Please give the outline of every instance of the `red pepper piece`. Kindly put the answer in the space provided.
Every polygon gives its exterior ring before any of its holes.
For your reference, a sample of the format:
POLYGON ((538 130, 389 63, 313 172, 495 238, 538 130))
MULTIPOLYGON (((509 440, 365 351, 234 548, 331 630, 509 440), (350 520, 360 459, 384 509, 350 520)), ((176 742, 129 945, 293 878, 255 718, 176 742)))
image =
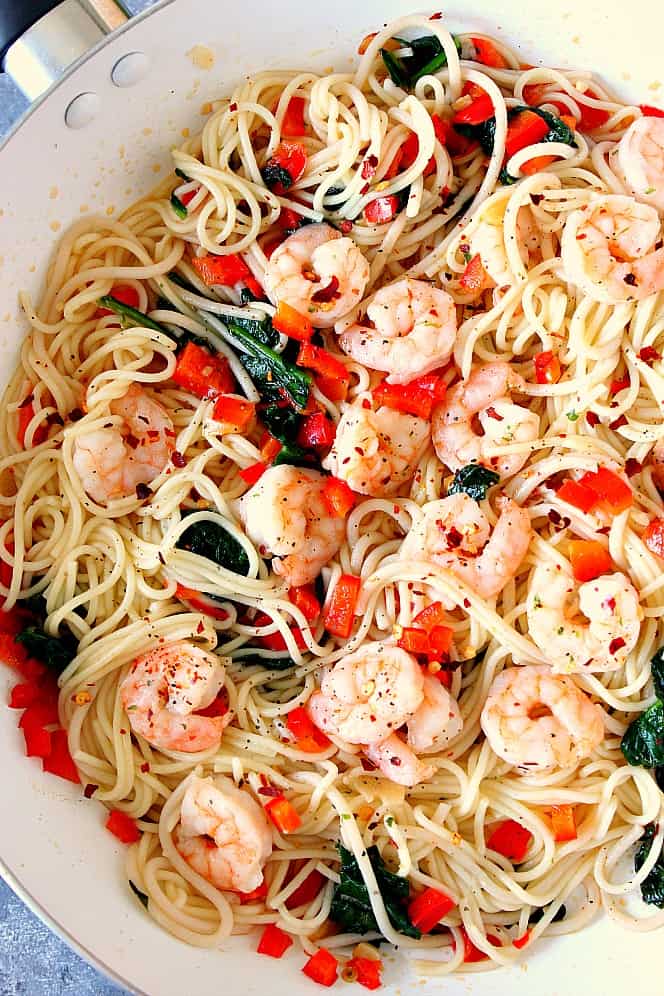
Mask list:
POLYGON ((326 948, 320 948, 315 954, 311 956, 301 971, 318 984, 328 987, 332 986, 337 979, 338 971, 338 961, 326 948))
POLYGON ((220 255, 208 254, 200 257, 193 257, 191 261, 194 268, 207 286, 220 285, 231 286, 244 281, 246 277, 251 275, 251 272, 241 256, 233 254, 227 255, 220 255))
POLYGON ((65 730, 59 729, 51 733, 51 753, 43 759, 42 764, 43 770, 80 785, 78 772, 69 752, 67 734, 65 730))
POLYGON ((215 718, 223 716, 227 714, 229 708, 226 690, 222 689, 215 699, 206 707, 196 711, 196 715, 202 716, 208 718, 215 718))
POLYGON ((282 121, 281 130, 282 136, 287 138, 298 137, 305 135, 307 128, 304 116, 304 112, 306 104, 305 98, 298 96, 292 96, 288 104, 282 121))
POLYGON ((327 377, 345 379, 348 383, 350 378, 346 367, 342 362, 323 348, 307 343, 302 343, 296 362, 298 366, 304 367, 312 370, 327 377))
POLYGON ((297 811, 289 801, 283 795, 269 799, 265 804, 265 808, 272 822, 281 833, 288 834, 295 832, 301 825, 301 819, 297 811))
POLYGON ((50 732, 41 727, 35 726, 31 726, 23 729, 23 733, 26 747, 26 756, 33 757, 47 758, 51 754, 52 748, 52 737, 50 732))
MULTIPOLYGON (((610 113, 606 110, 589 106, 585 104, 579 103, 579 108, 581 113, 581 117, 579 123, 579 130, 587 132, 592 131, 597 129, 606 123, 609 119, 610 113)), ((602 99, 589 87, 585 92, 584 96, 593 99, 602 99)))
POLYGON ((291 895, 286 901, 285 905, 287 909, 291 910, 303 905, 311 903, 318 895, 326 880, 324 876, 316 869, 313 869, 296 890, 291 895))
POLYGON ((40 697, 42 693, 41 688, 35 682, 28 682, 15 685, 10 691, 9 707, 15 709, 26 709, 37 701, 40 697))
POLYGON ((329 509, 331 515, 341 518, 345 518, 350 512, 354 506, 357 499, 355 494, 346 482, 331 476, 326 479, 323 491, 323 498, 329 509))
POLYGON ((474 255, 468 263, 459 280, 459 285, 464 292, 477 294, 489 287, 494 286, 494 283, 488 275, 485 270, 482 263, 480 253, 474 255))
POLYGON ((561 369, 559 361, 556 355, 551 351, 543 351, 535 356, 534 361, 536 380, 538 384, 551 384, 559 381, 561 374, 561 369))
POLYGON ((110 812, 106 822, 105 827, 123 843, 128 844, 138 841, 141 837, 141 833, 136 824, 135 820, 123 811, 114 810, 110 812))
POLYGON ((395 195, 383 195, 375 198, 368 202, 364 210, 364 215, 367 222, 374 225, 386 224, 392 221, 399 211, 399 198, 395 195))
POLYGON ((304 420, 298 433, 297 440, 299 445, 306 448, 323 449, 328 450, 334 442, 336 431, 336 427, 333 421, 322 412, 317 412, 304 420))
POLYGON ((446 612, 441 602, 437 601, 432 603, 415 616, 413 620, 413 625, 423 628, 429 634, 434 627, 443 626, 447 617, 446 612))
POLYGON ((541 116, 530 110, 523 110, 516 115, 509 121, 505 145, 505 156, 506 160, 519 151, 542 140, 549 131, 549 125, 541 116))
POLYGON ((265 928, 262 934, 257 948, 257 952, 274 958, 281 958, 286 951, 293 943, 292 937, 274 924, 268 924, 265 928))
POLYGON ((378 405, 384 405, 390 408, 415 415, 425 419, 430 419, 433 406, 444 398, 446 390, 445 382, 435 374, 426 374, 406 384, 391 384, 383 380, 372 392, 374 400, 378 405))
POLYGON ((408 913, 411 924, 423 933, 430 933, 440 920, 456 906, 456 901, 444 893, 433 888, 427 888, 412 901, 408 908, 408 913))
POLYGON ((190 341, 178 356, 172 379, 178 386, 202 399, 211 399, 221 394, 232 393, 236 387, 226 357, 214 355, 206 349, 190 341))
POLYGON ((296 738, 298 748, 307 752, 317 753, 329 746, 331 742, 326 735, 315 726, 304 707, 298 707, 287 714, 286 723, 289 730, 296 738))
POLYGON ((354 957, 349 959, 344 968, 344 975, 347 971, 361 985, 370 990, 375 990, 381 987, 381 974, 383 966, 381 960, 377 959, 362 957, 354 957))
POLYGON ((346 639, 350 636, 352 629, 355 615, 355 611, 361 587, 361 579, 352 575, 342 574, 338 580, 325 613, 325 628, 331 634, 346 639))
MULTIPOLYGON (((464 947, 464 963, 475 963, 487 960, 489 956, 475 946, 462 925, 459 929, 462 935, 464 947)), ((493 935, 487 935, 487 939, 494 947, 501 947, 500 939, 493 935)))
POLYGON ((556 492, 558 497, 562 500, 587 513, 595 506, 597 499, 596 493, 578 482, 571 479, 566 479, 556 492))
POLYGON ((401 635, 397 642, 398 647, 410 653, 417 655, 427 655, 430 649, 430 645, 428 633, 423 629, 415 627, 403 627, 401 635))
POLYGON ((222 395, 217 398, 213 411, 213 417, 218 421, 232 425, 237 432, 245 430, 254 422, 256 410, 255 404, 245 399, 230 395, 222 395))
POLYGON ((529 941, 531 936, 531 930, 527 930, 521 937, 514 939, 512 943, 515 948, 520 949, 526 946, 529 941))
POLYGON ((280 181, 268 184, 277 196, 283 196, 290 187, 300 179, 306 169, 307 161, 307 155, 304 146, 298 143, 287 141, 282 141, 266 164, 263 171, 264 176, 269 175, 270 170, 282 170, 288 174, 290 181, 286 186, 280 181))
POLYGON ((332 401, 345 401, 347 397, 350 384, 350 379, 347 373, 343 379, 328 375, 318 375, 314 377, 314 381, 321 394, 332 401))
POLYGON ((228 612, 222 608, 218 607, 210 600, 208 601, 202 593, 184 586, 178 583, 175 594, 177 598, 188 603, 195 610, 201 612, 221 621, 228 619, 228 612))
POLYGON ((445 658, 449 653, 452 643, 454 631, 450 627, 436 625, 429 631, 429 642, 430 644, 429 655, 435 659, 445 658))
POLYGON ((641 111, 644 116, 660 117, 664 117, 664 109, 650 105, 644 104, 639 105, 641 111))
POLYGON ((463 86, 462 96, 471 96, 471 103, 455 112, 452 120, 452 124, 466 124, 475 125, 480 124, 494 116, 494 107, 490 96, 477 84, 468 82, 463 86))
POLYGON ((561 805, 553 806, 547 810, 551 823, 552 829, 556 842, 566 842, 577 838, 577 832, 574 805, 562 804, 561 805))
POLYGON ((643 533, 642 538, 647 548, 653 553, 660 557, 664 558, 664 518, 654 518, 648 525, 643 533))
POLYGON ((265 880, 255 889, 250 892, 245 893, 239 892, 240 903, 243 905, 250 903, 256 902, 265 898, 268 892, 268 885, 265 880))
POLYGON ((289 600, 298 608, 302 611, 307 621, 312 622, 320 616, 321 606, 316 596, 312 585, 308 584, 302 586, 290 588, 288 594, 289 600))
POLYGON ((19 722, 20 729, 37 728, 58 724, 59 720, 57 701, 57 695, 44 688, 40 694, 40 697, 31 705, 25 709, 19 722))
POLYGON ((476 55, 475 57, 476 61, 486 66, 493 68, 509 68, 509 63, 491 40, 473 36, 470 40, 474 46, 476 55))
POLYGON ((621 477, 604 467, 600 467, 596 472, 588 472, 581 478, 579 483, 595 492, 597 496, 597 504, 610 513, 618 514, 633 505, 633 494, 631 488, 621 477))
POLYGON ((486 843, 488 848, 501 854, 517 865, 523 861, 530 846, 533 836, 529 830, 517 822, 511 819, 507 819, 493 825, 486 843))
MULTIPOLYGON (((279 631, 275 631, 274 633, 257 637, 260 644, 267 649, 275 651, 283 651, 288 649, 284 638, 279 631)), ((255 618, 254 625, 260 628, 268 625, 272 623, 271 617, 264 613, 259 613, 255 618)), ((300 629, 292 625, 290 629, 293 634, 296 644, 301 649, 306 649, 306 645, 303 639, 300 629)))
MULTIPOLYGON (((110 295, 122 303, 137 310, 139 303, 139 294, 136 288, 130 285, 118 284, 111 287, 110 295)), ((101 307, 95 311, 95 318, 98 318, 115 314, 109 309, 101 307)))
POLYGON ((272 320, 273 327, 290 338, 303 342, 309 342, 313 334, 313 326, 310 319, 282 300, 278 305, 277 310, 272 320))
POLYGON ((584 582, 593 580, 601 575, 612 572, 613 568, 613 563, 607 548, 597 541, 574 540, 569 543, 569 554, 574 576, 577 581, 584 582))
MULTIPOLYGON (((21 447, 25 450, 25 436, 29 425, 35 415, 35 410, 32 401, 28 403, 23 403, 18 410, 18 419, 17 438, 21 447)), ((32 445, 36 446, 43 442, 47 437, 47 427, 43 424, 39 424, 33 432, 32 441, 32 445)))
POLYGON ((258 481, 262 475, 268 468, 266 463, 259 461, 242 470, 239 471, 239 475, 249 486, 253 486, 258 481))
POLYGON ((282 207, 277 222, 279 228, 283 231, 287 232, 298 228, 302 220, 302 216, 293 210, 289 208, 282 207))

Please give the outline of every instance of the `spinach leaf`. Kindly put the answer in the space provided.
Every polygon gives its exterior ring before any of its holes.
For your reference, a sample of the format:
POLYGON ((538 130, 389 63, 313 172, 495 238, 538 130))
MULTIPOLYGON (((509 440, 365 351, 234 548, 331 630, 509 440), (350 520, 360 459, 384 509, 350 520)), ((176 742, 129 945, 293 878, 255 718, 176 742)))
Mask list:
POLYGON ((653 768, 664 765, 664 702, 658 700, 632 722, 623 736, 621 743, 621 748, 627 762, 632 765, 653 768))
POLYGON ((295 441, 302 420, 300 415, 291 408, 287 408, 276 405, 269 405, 261 414, 262 420, 271 435, 277 439, 283 446, 274 459, 273 464, 288 464, 296 466, 310 466, 316 462, 316 455, 298 445, 295 441))
POLYGON ((231 319, 228 319, 234 326, 242 329, 259 342, 270 347, 274 347, 279 341, 279 333, 273 327, 270 319, 267 315, 264 320, 260 321, 252 318, 240 318, 235 316, 231 319))
POLYGON ((176 167, 174 171, 177 176, 186 182, 190 182, 191 178, 182 170, 180 168, 176 167))
POLYGON ((261 171, 261 175, 266 186, 271 190, 280 184, 284 191, 288 190, 293 184, 293 178, 287 169, 274 160, 270 160, 261 171))
POLYGON ((662 793, 664 793, 664 766, 658 766, 654 771, 655 780, 662 793))
POLYGON ((59 674, 66 668, 76 655, 77 651, 77 642, 71 634, 61 637, 53 637, 49 635, 38 625, 30 625, 20 632, 15 638, 16 642, 22 643, 30 655, 59 674))
MULTIPOLYGON (((645 902, 658 907, 664 909, 664 848, 662 848, 653 868, 640 885, 642 896, 645 902)), ((635 855, 634 866, 636 873, 640 870, 650 853, 655 835, 655 829, 654 825, 649 825, 640 839, 640 845, 635 855)))
POLYGON ((188 210, 186 206, 175 193, 171 193, 170 200, 171 205, 174 211, 179 218, 184 219, 188 216, 188 210))
MULTIPOLYGON (((439 38, 435 35, 426 35, 411 39, 395 38, 403 47, 411 50, 411 55, 398 55, 386 49, 380 49, 381 56, 391 78, 394 83, 404 89, 412 89, 415 83, 422 77, 436 72, 447 65, 447 58, 439 38)), ((458 51, 461 52, 461 42, 455 36, 454 41, 458 51)))
MULTIPOLYGON (((362 934, 379 930, 371 905, 367 888, 354 855, 342 845, 338 844, 341 859, 340 880, 334 891, 329 918, 349 932, 362 934)), ((408 920, 406 906, 409 895, 409 884, 407 879, 396 875, 389 871, 382 859, 376 845, 367 848, 367 855, 372 866, 390 921, 396 930, 409 937, 418 938, 422 935, 408 920)))
MULTIPOLYGON (((546 912, 546 907, 533 909, 529 917, 528 924, 536 924, 542 919, 546 912)), ((552 919, 551 923, 555 923, 565 919, 567 912, 565 905, 562 904, 552 919)))
POLYGON ((230 333, 241 351, 239 357, 263 397, 272 400, 279 396, 281 388, 293 404, 297 409, 304 409, 307 405, 312 378, 309 373, 286 360, 279 354, 251 333, 241 324, 234 319, 228 319, 226 323, 230 333))
POLYGON ((122 317, 124 324, 152 329, 170 337, 168 331, 162 326, 150 318, 145 314, 134 308, 121 302, 111 295, 106 295, 97 300, 98 305, 109 310, 122 317))
POLYGON ((130 879, 129 881, 129 885, 132 891, 146 909, 148 908, 148 896, 140 890, 138 888, 130 879))
POLYGON ((295 662, 290 656, 276 657, 269 658, 256 654, 250 656, 233 658, 234 662, 244 667, 255 666, 259 666, 269 670, 276 670, 280 671, 289 669, 297 666, 295 662))
POLYGON ((660 700, 664 701, 664 646, 656 651, 651 660, 651 673, 654 685, 655 694, 660 700))
POLYGON ((486 498, 487 490, 499 482, 499 474, 480 464, 469 464, 455 472, 453 481, 448 490, 448 495, 464 492, 478 502, 486 498))
POLYGON ((217 522, 210 520, 199 520, 184 530, 176 544, 178 549, 186 550, 206 558, 234 573, 247 576, 249 571, 249 562, 246 552, 238 541, 225 529, 217 522))

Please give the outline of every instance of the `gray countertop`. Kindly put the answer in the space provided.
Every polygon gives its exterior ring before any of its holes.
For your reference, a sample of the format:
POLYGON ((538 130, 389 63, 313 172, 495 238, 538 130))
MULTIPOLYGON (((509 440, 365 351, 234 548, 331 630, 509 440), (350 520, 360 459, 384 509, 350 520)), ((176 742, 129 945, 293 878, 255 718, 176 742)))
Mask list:
MULTIPOLYGON (((82 959, 44 925, 0 878, 0 996, 122 996, 126 992, 110 982, 82 959)), ((5 75, 0 73, 0 137, 7 132, 13 123, 27 107, 26 100, 5 75)), ((126 7, 133 13, 137 13, 152 5, 155 0, 125 0, 126 7)))

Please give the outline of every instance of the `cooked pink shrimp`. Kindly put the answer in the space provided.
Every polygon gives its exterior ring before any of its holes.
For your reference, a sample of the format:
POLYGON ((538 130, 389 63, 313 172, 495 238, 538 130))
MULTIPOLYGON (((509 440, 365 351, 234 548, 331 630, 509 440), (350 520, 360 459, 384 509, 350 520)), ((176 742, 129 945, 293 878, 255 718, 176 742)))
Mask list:
POLYGON ((122 703, 132 729, 155 747, 162 750, 192 753, 218 747, 224 729, 232 717, 230 713, 220 716, 211 717, 196 715, 198 711, 207 708, 215 699, 223 686, 225 669, 221 659, 193 644, 183 641, 163 644, 136 659, 120 687, 122 703))
POLYGON ((132 495, 139 484, 148 484, 164 470, 175 447, 175 434, 172 421, 164 407, 145 393, 137 384, 132 384, 124 395, 110 404, 110 415, 122 418, 120 423, 74 436, 73 463, 85 491, 97 503, 104 504, 111 500, 132 495))
POLYGON ((273 556, 272 569, 292 586, 301 586, 314 580, 322 568, 339 550, 345 534, 344 519, 331 517, 323 495, 325 477, 316 471, 283 464, 271 467, 265 471, 256 484, 235 504, 247 534, 263 555, 273 556))
POLYGON ((579 585, 570 574, 552 564, 543 564, 532 573, 527 603, 528 633, 551 662, 554 671, 566 673, 602 672, 614 670, 622 666, 638 641, 643 614, 638 593, 627 576, 619 572, 603 575, 579 585))
POLYGON ((644 116, 632 122, 610 155, 610 162, 616 174, 620 177, 628 191, 640 202, 651 205, 661 213, 664 213, 664 119, 652 116, 644 116))
POLYGON ((265 287, 272 302, 276 304, 282 301, 308 317, 315 327, 331 327, 361 301, 369 278, 369 264, 359 248, 351 238, 342 236, 337 230, 324 223, 304 226, 292 234, 274 251, 269 260, 265 277, 265 287))
MULTIPOLYGON (((479 254, 484 270, 498 287, 508 286, 516 281, 509 263, 505 245, 504 210, 508 202, 503 199, 500 203, 486 204, 482 210, 480 219, 468 239, 471 255, 479 254)), ((516 229, 521 259, 526 267, 533 265, 541 255, 540 246, 542 236, 535 225, 530 207, 524 206, 518 211, 516 229)))
POLYGON ((491 447, 534 441, 539 435, 539 417, 511 400, 511 392, 524 391, 524 380, 506 362, 495 362, 475 369, 466 382, 455 385, 447 394, 446 398, 434 409, 431 428, 434 447, 441 462, 454 471, 471 463, 481 463, 495 470, 504 479, 517 473, 528 459, 528 453, 516 453, 497 456, 490 456, 491 447), (484 434, 477 435, 473 423, 476 417, 484 434))
POLYGON ((432 765, 423 763, 403 739, 398 734, 393 734, 382 742, 367 746, 364 751, 365 756, 378 768, 385 777, 394 782, 409 787, 413 787, 430 779, 434 775, 436 768, 432 765))
POLYGON ((402 544, 399 555, 404 561, 425 560, 445 568, 486 599, 494 598, 517 572, 526 554, 532 534, 528 512, 510 499, 501 499, 501 511, 493 531, 478 503, 463 492, 423 505, 421 517, 415 520, 402 544))
POLYGON ((267 819, 261 807, 246 791, 236 787, 230 779, 222 776, 202 778, 193 775, 182 799, 180 822, 174 833, 174 838, 177 849, 186 862, 200 875, 220 890, 251 892, 263 882, 263 867, 273 848, 272 835, 267 819))
POLYGON ((571 212, 565 223, 561 240, 561 253, 566 279, 594 300, 611 303, 619 301, 640 300, 664 288, 664 247, 658 244, 662 241, 661 220, 655 208, 623 195, 592 195, 587 207, 571 212))
POLYGON ((373 411, 358 400, 351 405, 347 405, 338 424, 332 448, 322 464, 330 473, 347 482, 352 489, 359 493, 379 497, 394 495, 402 485, 412 478, 429 442, 430 434, 429 421, 385 407, 373 411))
POLYGON ((574 766, 591 754, 604 738, 604 712, 568 677, 554 674, 547 665, 525 665, 505 669, 493 680, 481 714, 482 728, 494 753, 523 772, 542 772, 574 766))
POLYGON ((340 335, 339 344, 342 350, 356 360, 369 368, 387 372, 389 383, 406 383, 437 368, 448 360, 453 350, 457 328, 455 304, 450 295, 426 282, 406 277, 379 290, 373 297, 367 308, 367 317, 372 326, 353 325, 340 335))

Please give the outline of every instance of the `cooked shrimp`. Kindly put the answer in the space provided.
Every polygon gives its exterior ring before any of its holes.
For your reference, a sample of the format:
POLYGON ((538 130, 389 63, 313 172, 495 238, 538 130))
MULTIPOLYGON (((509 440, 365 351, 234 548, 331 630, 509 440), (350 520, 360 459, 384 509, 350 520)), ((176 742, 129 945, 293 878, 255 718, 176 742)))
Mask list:
POLYGON ((453 350, 457 328, 455 305, 450 295, 426 282, 406 277, 379 290, 373 297, 367 309, 367 316, 372 326, 353 325, 340 335, 339 342, 342 350, 357 361, 372 369, 387 372, 389 383, 406 383, 437 368, 448 360, 453 350))
POLYGON ((340 660, 323 675, 320 691, 311 696, 308 707, 313 720, 320 729, 353 744, 374 744, 386 739, 394 731, 406 723, 417 711, 424 701, 424 679, 422 671, 414 657, 400 648, 380 643, 370 643, 340 660))
POLYGON ((664 437, 660 437, 655 444, 652 451, 652 473, 655 484, 660 490, 664 490, 664 437))
POLYGON ((402 544, 399 555, 405 561, 424 560, 442 567, 467 584, 483 598, 490 599, 496 596, 517 572, 527 552, 532 532, 528 513, 510 499, 502 499, 500 515, 493 530, 478 503, 463 492, 425 504, 422 508, 422 516, 414 521, 402 544))
POLYGON ((481 714, 481 726, 494 753, 524 772, 541 772, 574 766, 592 753, 604 738, 604 712, 568 677, 554 674, 547 665, 527 665, 505 669, 493 681, 481 714))
POLYGON ((225 669, 221 659, 193 644, 182 641, 162 645, 136 659, 120 687, 121 699, 132 729, 156 748, 169 751, 198 752, 219 746, 223 730, 232 717, 230 713, 212 717, 196 715, 198 711, 207 708, 215 699, 223 686, 225 669))
POLYGON ((379 743, 367 746, 364 751, 365 755, 389 780, 407 787, 413 787, 430 779, 435 774, 435 767, 421 762, 409 745, 395 733, 379 743))
MULTIPOLYGON (((505 200, 502 205, 503 211, 496 211, 497 205, 489 206, 470 235, 468 241, 471 255, 479 254, 484 270, 499 288, 515 283, 515 277, 508 260, 505 246, 504 209, 508 204, 505 200)), ((540 251, 541 234, 534 223, 532 212, 525 206, 518 211, 516 228, 521 259, 526 267, 531 266, 540 251)))
POLYGON ((620 195, 593 195, 587 207, 572 212, 566 220, 561 240, 561 255, 567 280, 576 285, 594 300, 611 303, 618 301, 640 300, 664 288, 664 248, 659 244, 662 239, 660 218, 654 207, 639 203, 631 197, 620 195))
POLYGON ((436 753, 445 747, 458 736, 463 727, 463 721, 457 701, 452 697, 444 686, 434 677, 428 675, 424 677, 423 700, 417 710, 408 721, 407 726, 408 733, 407 738, 408 743, 416 752, 425 754, 436 753))
POLYGON ((369 264, 352 238, 342 236, 337 230, 326 224, 306 225, 292 234, 274 251, 269 260, 265 278, 265 287, 272 302, 276 304, 282 301, 308 317, 315 327, 331 327, 361 301, 369 278, 369 264))
POLYGON ((430 425, 424 419, 384 407, 373 410, 365 408, 360 400, 346 407, 338 424, 334 443, 322 466, 348 483, 358 493, 379 497, 394 495, 402 485, 413 477, 419 461, 426 450, 430 436, 430 425))
POLYGON ((182 799, 180 822, 174 834, 177 850, 194 870, 218 889, 240 892, 251 892, 263 882, 263 867, 272 850, 272 834, 266 817, 260 805, 244 790, 237 788, 230 779, 222 776, 204 778, 193 776, 182 799))
POLYGON ((652 116, 644 116, 633 121, 609 156, 613 168, 631 194, 639 201, 657 209, 660 213, 664 212, 664 119, 652 116))
POLYGON ((466 382, 455 385, 448 393, 444 401, 434 409, 431 428, 434 447, 441 462, 454 471, 471 463, 482 463, 498 472, 503 479, 516 474, 528 459, 528 453, 517 453, 500 456, 490 456, 491 447, 534 441, 539 435, 539 417, 511 400, 511 392, 525 390, 525 382, 506 362, 495 362, 475 369, 466 382), (477 416, 483 435, 476 434, 473 422, 477 416))
POLYGON ((331 517, 323 496, 325 477, 317 471, 285 465, 272 466, 265 471, 259 480, 235 505, 248 536, 258 547, 261 554, 273 556, 272 569, 292 586, 300 586, 315 580, 322 567, 339 551, 345 532, 345 523, 343 519, 331 517))
POLYGON ((619 572, 604 575, 579 585, 571 575, 547 563, 538 567, 532 575, 527 603, 527 617, 530 636, 550 660, 555 671, 564 673, 605 672, 621 667, 638 640, 643 612, 640 606, 638 593, 627 577, 619 572))
POLYGON ((73 463, 85 491, 97 503, 104 504, 111 500, 132 495, 139 484, 148 484, 164 470, 174 449, 175 435, 172 420, 163 406, 151 398, 136 384, 132 384, 124 395, 110 404, 110 414, 122 418, 121 424, 77 435, 74 440, 73 463))

